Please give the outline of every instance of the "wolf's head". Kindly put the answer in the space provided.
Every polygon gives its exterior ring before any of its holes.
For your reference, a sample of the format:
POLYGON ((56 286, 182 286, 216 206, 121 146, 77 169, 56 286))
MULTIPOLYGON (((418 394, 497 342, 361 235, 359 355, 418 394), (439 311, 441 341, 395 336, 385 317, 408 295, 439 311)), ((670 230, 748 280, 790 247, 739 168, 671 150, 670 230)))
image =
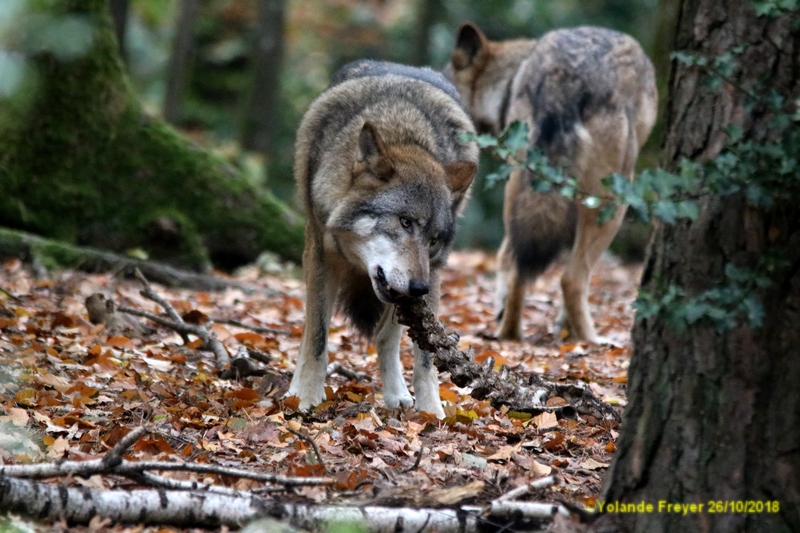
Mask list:
POLYGON ((498 134, 503 126, 504 116, 509 105, 511 84, 515 74, 524 60, 528 57, 535 44, 535 40, 523 39, 498 42, 489 40, 480 29, 470 23, 465 23, 459 30, 455 47, 452 53, 451 60, 443 72, 455 85, 479 132, 498 134))
POLYGON ((403 298, 424 296, 430 289, 430 271, 444 264, 455 233, 455 220, 459 206, 466 194, 477 169, 477 165, 469 160, 442 165, 426 150, 415 144, 386 145, 374 125, 366 122, 359 134, 351 178, 352 182, 349 197, 335 208, 328 219, 327 228, 332 233, 339 252, 352 264, 369 275, 375 293, 384 303, 394 303, 403 298))

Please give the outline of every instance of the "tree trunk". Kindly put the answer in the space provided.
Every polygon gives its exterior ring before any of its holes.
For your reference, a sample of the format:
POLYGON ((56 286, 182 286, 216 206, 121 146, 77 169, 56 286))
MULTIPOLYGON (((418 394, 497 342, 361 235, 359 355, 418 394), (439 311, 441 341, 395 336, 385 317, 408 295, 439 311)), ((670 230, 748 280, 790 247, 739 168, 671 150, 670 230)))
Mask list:
MULTIPOLYGON (((592 529, 598 531, 687 532, 800 531, 800 328, 800 217, 795 188, 795 202, 777 203, 771 210, 750 206, 742 194, 702 198, 697 221, 657 227, 643 276, 643 288, 653 294, 666 285, 677 285, 694 296, 725 280, 725 264, 753 269, 767 248, 780 250, 791 266, 775 273, 770 287, 757 292, 767 314, 762 328, 752 328, 743 320, 732 329, 724 332, 700 322, 683 331, 672 330, 661 315, 637 322, 633 334, 634 349, 629 372, 628 405, 615 461, 608 474, 602 500, 608 504, 645 502, 655 506, 651 513, 603 513, 592 529), (659 511, 659 502, 703 505, 687 514, 659 511)), ((703 82, 705 71, 673 62, 662 165, 675 170, 682 157, 704 162, 717 156, 728 138, 723 128, 734 123, 742 128, 746 140, 766 131, 769 112, 747 105, 745 91, 754 91, 760 79, 766 81, 791 102, 797 98, 800 37, 791 15, 758 17, 750 0, 682 0, 677 28, 676 50, 714 58, 738 45, 746 45, 739 66, 719 88, 703 82)))
POLYGON ((125 38, 130 0, 110 0, 110 8, 112 15, 114 26, 114 31, 117 38, 118 46, 121 57, 125 60, 127 56, 125 44, 125 38))
POLYGON ((284 34, 286 11, 286 0, 258 0, 258 22, 256 32, 256 42, 254 58, 254 76, 243 126, 242 147, 263 153, 268 163, 273 153, 279 114, 277 107, 280 93, 280 75, 284 52, 284 34))
POLYGON ((199 0, 181 0, 179 9, 179 13, 174 36, 167 74, 167 85, 163 105, 163 116, 165 120, 173 124, 177 124, 181 117, 181 105, 193 54, 194 44, 194 26, 200 6, 199 0))
POLYGON ((421 0, 418 7, 419 13, 417 20, 417 31, 414 48, 413 64, 423 66, 430 65, 431 61, 430 51, 431 37, 431 31, 434 25, 444 19, 446 15, 446 10, 442 0, 421 0))
POLYGON ((79 58, 67 61, 49 52, 31 52, 27 62, 37 74, 24 106, 17 105, 11 118, 7 107, 0 123, 0 224, 73 243, 120 251, 141 247, 152 257, 184 266, 200 268, 211 260, 220 267, 231 267, 254 259, 261 250, 271 250, 288 259, 299 260, 303 244, 303 221, 265 190, 261 190, 230 165, 188 141, 164 123, 144 114, 130 87, 119 56, 107 0, 61 0, 48 8, 53 16, 75 15, 84 17, 93 27, 91 47, 79 58))

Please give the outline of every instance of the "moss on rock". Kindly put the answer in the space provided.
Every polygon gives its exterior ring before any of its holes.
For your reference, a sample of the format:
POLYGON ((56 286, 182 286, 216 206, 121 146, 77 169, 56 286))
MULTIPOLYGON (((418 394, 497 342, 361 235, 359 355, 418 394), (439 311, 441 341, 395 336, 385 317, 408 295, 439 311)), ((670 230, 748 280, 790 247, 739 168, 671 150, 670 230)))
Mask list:
POLYGON ((73 0, 48 3, 56 16, 81 15, 91 23, 92 47, 78 59, 66 60, 47 52, 34 55, 29 63, 35 68, 37 92, 16 120, 3 120, 0 132, 0 224, 83 245, 97 246, 117 251, 141 247, 153 257, 201 269, 209 259, 226 268, 255 259, 261 250, 271 250, 288 259, 299 261, 302 249, 302 220, 267 191, 256 188, 228 163, 191 142, 160 120, 149 117, 142 110, 129 85, 117 49, 106 0, 73 0))

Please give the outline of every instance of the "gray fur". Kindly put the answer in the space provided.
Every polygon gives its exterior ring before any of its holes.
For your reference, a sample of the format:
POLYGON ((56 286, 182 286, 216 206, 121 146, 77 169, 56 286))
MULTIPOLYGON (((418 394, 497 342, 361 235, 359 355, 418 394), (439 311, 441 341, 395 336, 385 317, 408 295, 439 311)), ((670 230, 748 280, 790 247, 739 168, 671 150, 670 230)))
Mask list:
MULTIPOLYGON (((478 127, 496 133, 518 119, 527 122, 530 142, 544 153, 552 165, 564 165, 567 173, 577 178, 579 189, 585 194, 605 196, 600 180, 613 172, 632 178, 638 151, 648 137, 655 120, 657 98, 653 66, 636 41, 625 34, 604 28, 584 27, 551 31, 537 40, 524 39, 502 42, 489 41, 477 28, 467 23, 461 28, 447 73, 458 89, 478 127)), ((501 338, 519 339, 525 283, 542 273, 564 248, 573 247, 561 283, 564 296, 566 326, 573 337, 593 341, 598 339, 589 315, 587 299, 590 271, 615 234, 625 212, 620 207, 610 222, 599 226, 596 211, 557 194, 535 192, 530 183, 538 177, 526 170, 513 172, 506 186, 503 217, 506 234, 498 255, 498 316, 503 317, 497 333, 501 338)))
MULTIPOLYGON (((403 379, 398 354, 401 330, 393 316, 393 304, 402 298, 423 296, 435 312, 439 304, 438 270, 445 262, 454 237, 456 218, 464 202, 477 167, 478 147, 461 139, 462 133, 475 131, 454 87, 439 72, 383 62, 359 61, 347 65, 334 74, 330 87, 311 104, 298 129, 295 153, 295 173, 299 195, 307 213, 304 265, 307 286, 306 321, 297 369, 288 394, 299 396, 301 409, 322 402, 327 351, 325 343, 331 313, 337 307, 363 336, 376 336, 380 368, 384 379, 384 397, 388 407, 408 406, 412 400, 403 379)), ((414 382, 418 408, 443 417, 435 368, 429 364, 429 356, 415 348, 414 382)))

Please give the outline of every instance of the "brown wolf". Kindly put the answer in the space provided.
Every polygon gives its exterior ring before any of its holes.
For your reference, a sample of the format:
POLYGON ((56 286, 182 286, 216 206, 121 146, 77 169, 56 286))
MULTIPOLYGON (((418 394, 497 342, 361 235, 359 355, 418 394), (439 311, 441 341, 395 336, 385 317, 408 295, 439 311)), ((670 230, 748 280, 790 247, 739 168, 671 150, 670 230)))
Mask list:
MULTIPOLYGON (((651 132, 656 117, 657 99, 653 65, 632 37, 608 29, 588 27, 551 31, 537 40, 489 41, 477 27, 466 23, 458 33, 457 42, 445 74, 454 81, 479 130, 497 133, 517 119, 527 122, 530 142, 547 156, 551 165, 566 165, 566 172, 576 178, 582 193, 598 196, 604 195, 601 179, 615 172, 632 179, 639 150, 651 132)), ((587 305, 591 269, 616 235, 626 210, 620 207, 609 222, 598 225, 598 211, 555 193, 536 193, 530 183, 537 178, 527 171, 514 171, 506 185, 503 217, 505 236, 498 253, 497 298, 498 338, 520 339, 525 284, 540 275, 564 247, 573 246, 561 281, 564 303, 555 331, 567 327, 573 338, 599 342, 587 305)))
MULTIPOLYGON (((477 169, 478 151, 475 144, 461 140, 462 133, 475 131, 454 87, 440 72, 375 61, 361 61, 347 65, 334 75, 330 88, 314 101, 303 118, 296 137, 295 174, 299 194, 307 213, 303 264, 307 288, 306 317, 298 363, 288 394, 299 396, 301 410, 323 402, 327 362, 327 337, 331 315, 337 305, 359 332, 370 337, 375 334, 385 404, 389 409, 414 403, 403 378, 399 355, 402 328, 396 321, 393 304, 402 298, 425 297, 435 313, 439 302, 438 269, 445 264, 454 235, 455 221, 477 169)), ((415 345, 413 382, 417 408, 444 417, 439 395, 438 374, 429 356, 415 345)))

